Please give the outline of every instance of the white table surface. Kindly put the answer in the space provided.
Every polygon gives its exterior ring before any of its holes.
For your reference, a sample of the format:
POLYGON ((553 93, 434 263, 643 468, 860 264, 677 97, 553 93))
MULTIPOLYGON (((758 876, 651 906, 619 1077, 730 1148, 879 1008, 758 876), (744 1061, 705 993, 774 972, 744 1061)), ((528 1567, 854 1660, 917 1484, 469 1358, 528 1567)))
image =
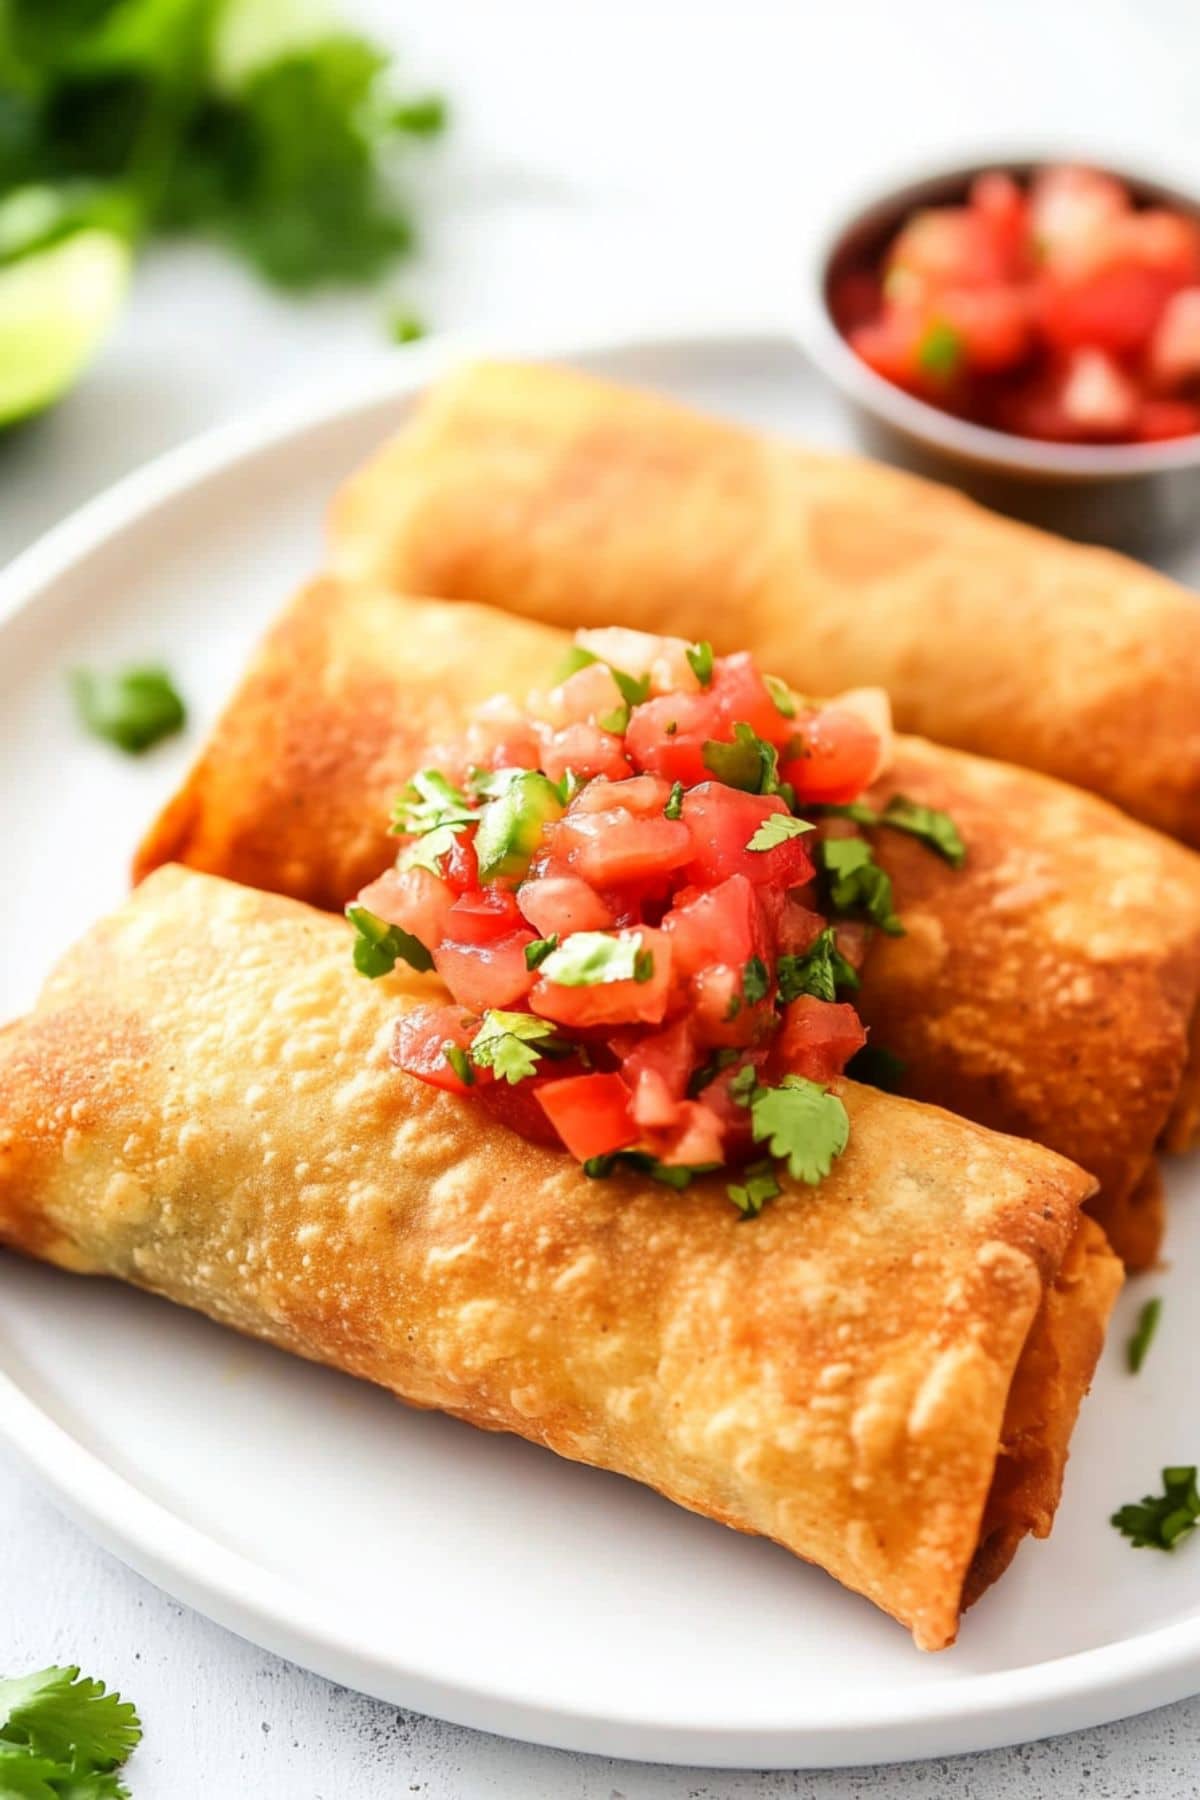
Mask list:
MULTIPOLYGON (((738 323, 786 315, 803 221, 832 196, 918 159, 1022 140, 1113 147, 1200 171, 1195 122, 1200 18, 1187 0, 615 0, 362 0, 347 8, 400 47, 416 84, 445 86, 456 106, 455 134, 418 174, 428 225, 423 256, 395 273, 390 289, 440 328, 569 326, 706 317, 738 323)), ((129 1772, 136 1800, 351 1800, 754 1800, 768 1796, 982 1800, 1018 1792, 1027 1800, 1174 1800, 1200 1791, 1200 1699, 1070 1738, 948 1762, 818 1774, 743 1774, 655 1769, 515 1745, 405 1713, 336 1688, 249 1646, 172 1601, 92 1546, 0 1452, 0 1671, 74 1660, 137 1699, 148 1735, 129 1772)), ((282 302, 203 248, 156 253, 143 267, 122 325, 87 384, 51 417, 0 443, 0 561, 130 467, 253 404, 383 356, 379 302, 358 296, 282 302)))

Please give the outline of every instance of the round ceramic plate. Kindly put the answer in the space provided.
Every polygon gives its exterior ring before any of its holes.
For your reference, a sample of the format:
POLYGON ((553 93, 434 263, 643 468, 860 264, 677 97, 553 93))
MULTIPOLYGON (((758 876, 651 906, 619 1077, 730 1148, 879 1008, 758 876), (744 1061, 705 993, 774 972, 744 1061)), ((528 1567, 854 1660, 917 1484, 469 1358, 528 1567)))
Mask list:
MULTIPOLYGON (((1009 1574, 965 1620, 959 1646, 936 1657, 918 1655, 900 1627, 782 1551, 684 1513, 644 1489, 443 1418, 404 1411, 381 1392, 246 1342, 151 1297, 0 1256, 0 1427, 66 1509, 100 1540, 166 1589, 247 1637, 335 1679, 424 1712, 546 1743, 637 1758, 764 1767, 856 1763, 970 1750, 1073 1728, 1165 1702, 1200 1688, 1200 1541, 1171 1557, 1130 1548, 1106 1522, 1115 1506, 1155 1486, 1160 1465, 1200 1460, 1200 1426, 1192 1369, 1192 1299, 1200 1280, 1200 1168, 1181 1161, 1172 1169, 1172 1266, 1127 1293, 1079 1429, 1053 1541, 1023 1548, 1009 1574), (1122 1350, 1138 1306, 1152 1292, 1166 1297, 1160 1333, 1140 1378, 1126 1373, 1122 1350)), ((69 521, 0 578, 0 832, 5 862, 0 1013, 26 1005, 56 952, 123 894, 131 847, 196 750, 260 630, 318 558, 323 509, 338 480, 404 417, 414 395, 459 349, 431 344, 397 356, 370 388, 209 436, 143 471, 69 521), (188 739, 132 761, 81 735, 63 681, 70 666, 160 658, 169 663, 193 709, 188 739)), ((589 367, 763 424, 836 443, 841 419, 785 339, 712 335, 553 348, 589 367)))

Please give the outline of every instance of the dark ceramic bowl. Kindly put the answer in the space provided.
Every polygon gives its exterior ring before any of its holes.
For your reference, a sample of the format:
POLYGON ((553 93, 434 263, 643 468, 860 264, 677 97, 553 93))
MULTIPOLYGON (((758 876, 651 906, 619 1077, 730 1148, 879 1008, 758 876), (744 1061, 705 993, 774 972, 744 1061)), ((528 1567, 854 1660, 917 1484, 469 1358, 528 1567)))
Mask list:
POLYGON ((982 158, 940 173, 920 176, 846 211, 819 233, 810 257, 806 286, 806 343, 817 364, 850 403, 864 447, 884 459, 960 487, 988 505, 1070 536, 1146 552, 1166 547, 1200 522, 1200 435, 1156 443, 1120 445, 1060 444, 1020 437, 963 421, 894 386, 863 363, 839 333, 830 311, 829 292, 839 274, 877 259, 905 217, 920 207, 962 201, 974 177, 990 169, 1003 168, 1021 179, 1044 164, 1076 160, 1105 170, 1125 182, 1139 203, 1164 204, 1200 219, 1200 202, 1191 192, 1094 157, 1050 153, 1040 156, 982 158))

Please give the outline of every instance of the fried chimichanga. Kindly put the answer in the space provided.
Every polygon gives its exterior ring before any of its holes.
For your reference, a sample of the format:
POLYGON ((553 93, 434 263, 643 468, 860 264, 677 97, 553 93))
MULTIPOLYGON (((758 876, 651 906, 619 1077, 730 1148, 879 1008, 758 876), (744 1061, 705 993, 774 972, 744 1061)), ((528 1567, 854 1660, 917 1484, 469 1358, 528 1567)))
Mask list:
POLYGON ((793 447, 691 412, 665 399, 556 367, 491 364, 467 369, 434 388, 409 425, 341 489, 332 512, 333 566, 351 577, 386 582, 397 590, 497 604, 569 628, 617 624, 712 641, 719 652, 743 647, 804 691, 829 694, 865 683, 887 688, 901 729, 1052 774, 1109 798, 1135 816, 1200 847, 1200 605, 1177 584, 1113 552, 1073 545, 990 514, 951 490, 867 461, 793 447))
MULTIPOLYGON (((906 936, 873 943, 856 1000, 875 1040, 908 1063, 905 1091, 1001 1130, 1041 1141, 1089 1169, 1102 1183, 1093 1211, 1131 1268, 1154 1261, 1163 1215, 1153 1153, 1160 1138, 1181 1149, 1194 1128, 1198 1077, 1189 1043, 1200 990, 1200 863, 1187 852, 1095 799, 1040 776, 902 738, 874 799, 899 791, 951 813, 969 843, 966 868, 954 871, 924 846, 889 830, 877 833, 877 855, 891 874, 906 936)), ((561 632, 486 608, 413 601, 325 580, 301 595, 273 629, 187 783, 141 847, 138 875, 171 859, 338 910, 394 857, 388 825, 392 798, 418 765, 426 743, 455 735, 466 707, 501 689, 518 696, 552 679, 568 643, 561 632)))
POLYGON ((638 1178, 591 1182, 566 1154, 537 1147, 396 1070, 387 1056, 395 1020, 433 984, 415 975, 367 982, 352 969, 348 926, 294 902, 175 868, 161 871, 65 957, 33 1015, 0 1038, 0 1241, 75 1271, 114 1274, 296 1353, 380 1383, 414 1406, 440 1409, 647 1483, 695 1512, 779 1541, 904 1621, 923 1649, 951 1643, 962 1605, 1003 1570, 1023 1535, 1050 1530, 1076 1409, 1089 1381, 1121 1274, 1098 1229, 1078 1214, 1091 1180, 1054 1154, 849 1083, 850 1147, 820 1187, 791 1184, 759 1219, 741 1222, 715 1179, 678 1194, 638 1178))

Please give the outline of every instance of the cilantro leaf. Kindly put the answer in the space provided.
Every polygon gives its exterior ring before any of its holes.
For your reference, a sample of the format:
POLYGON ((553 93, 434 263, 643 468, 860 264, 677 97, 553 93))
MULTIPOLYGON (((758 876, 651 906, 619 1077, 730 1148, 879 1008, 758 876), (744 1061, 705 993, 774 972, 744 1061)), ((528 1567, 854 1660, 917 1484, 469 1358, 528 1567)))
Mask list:
POLYGON ((884 1047, 868 1043, 860 1048, 850 1059, 845 1068, 846 1076, 865 1085, 872 1086, 884 1092, 897 1092, 907 1067, 903 1059, 884 1047))
POLYGON ((12 1743, 0 1742, 0 1800, 59 1800, 59 1789, 48 1784, 69 1772, 60 1762, 35 1755, 31 1750, 12 1743))
POLYGON ((827 899, 831 910, 841 915, 862 915, 890 936, 903 935, 903 928, 894 911, 892 884, 889 876, 876 864, 871 846, 861 837, 824 839, 820 846, 822 865, 826 873, 827 899))
POLYGON ((141 1739, 141 1727, 135 1708, 101 1682, 80 1676, 78 1666, 47 1668, 19 1677, 0 1680, 0 1737, 5 1743, 26 1746, 37 1755, 74 1767, 81 1772, 110 1769, 124 1762, 141 1739))
POLYGON ((477 822, 478 815, 471 807, 466 796, 435 768, 418 771, 393 803, 392 831, 409 835, 423 835, 447 824, 459 828, 477 822))
POLYGON ((1162 1469, 1163 1495, 1145 1495, 1141 1502, 1126 1504, 1111 1516, 1110 1522, 1137 1547, 1154 1547, 1169 1552, 1194 1529, 1200 1517, 1200 1494, 1196 1486, 1197 1470, 1196 1466, 1179 1466, 1162 1469))
POLYGON ((1140 1312, 1135 1330, 1127 1345, 1127 1363, 1131 1373, 1139 1373, 1156 1331, 1162 1308, 1161 1297, 1154 1297, 1146 1302, 1140 1312))
POLYGON ((653 973, 653 955, 644 945, 641 935, 635 932, 616 936, 597 931, 574 932, 546 958, 541 967, 542 976, 560 986, 573 987, 596 985, 631 979, 640 982, 648 981, 653 973))
POLYGON ((752 1134, 756 1142, 765 1142, 773 1156, 786 1161, 791 1176, 814 1186, 828 1175, 836 1158, 844 1151, 849 1137, 849 1119, 842 1101, 821 1085, 798 1075, 787 1075, 777 1088, 756 1088, 750 1100, 752 1134))
POLYGON ((474 1085, 474 1072, 466 1051, 451 1039, 446 1039, 441 1047, 445 1061, 462 1083, 466 1086, 474 1085))
POLYGON ((688 1098, 695 1098, 726 1068, 736 1061, 741 1053, 739 1049, 731 1047, 721 1047, 714 1051, 707 1061, 695 1070, 689 1079, 686 1090, 688 1098))
POLYGON ((795 718, 797 709, 794 696, 786 683, 772 675, 764 674, 762 678, 776 710, 785 718, 795 718))
POLYGON ((534 1074, 543 1052, 538 1046, 556 1038, 554 1024, 532 1014, 489 1009, 483 1015, 482 1024, 470 1048, 471 1061, 478 1067, 492 1069, 512 1086, 534 1074))
POLYGON ((187 711, 166 670, 158 666, 141 666, 106 675, 81 668, 71 674, 72 693, 79 718, 92 734, 106 740, 128 753, 137 754, 184 728, 187 711))
POLYGON ((363 906, 352 904, 346 908, 346 915, 356 932, 353 948, 354 967, 371 980, 390 973, 399 959, 419 972, 426 972, 433 968, 433 957, 417 938, 400 927, 382 919, 363 906))
POLYGON ((664 807, 664 817, 670 820, 677 820, 681 819, 684 790, 682 782, 676 780, 673 784, 669 797, 664 807))
POLYGON ((704 640, 687 648, 685 654, 690 667, 703 688, 709 686, 712 682, 714 663, 713 645, 709 642, 704 640))
POLYGON ((421 319, 409 309, 397 308, 391 312, 386 322, 387 334, 392 342, 400 346, 421 340, 427 335, 427 328, 421 319))
POLYGON ((917 837, 933 849, 955 868, 961 868, 966 860, 966 847, 956 825, 948 813, 911 800, 899 793, 890 799, 882 812, 862 801, 843 804, 824 804, 808 809, 818 814, 845 817, 867 828, 887 826, 917 837))
POLYGON ((524 954, 527 971, 536 970, 559 944, 559 933, 552 933, 548 937, 535 940, 526 946, 524 954))
POLYGON ((786 955, 779 958, 777 972, 780 998, 786 1004, 803 995, 809 995, 824 1001, 834 1002, 838 986, 853 988, 859 987, 859 977, 853 966, 838 950, 834 930, 826 927, 804 955, 786 955))
POLYGON ((631 714, 629 704, 622 702, 619 706, 596 719, 600 729, 618 736, 624 735, 629 725, 631 714))
POLYGON ((753 956, 744 964, 742 985, 744 997, 747 1003, 754 1004, 766 998, 770 990, 770 978, 766 964, 757 956, 753 956))
POLYGON ((396 867, 401 871, 422 868, 439 877, 443 875, 443 858, 452 851, 463 825, 447 823, 425 831, 400 851, 396 867))
POLYGON ((789 784, 781 783, 778 777, 778 750, 759 737, 748 723, 738 722, 733 726, 734 740, 730 743, 706 739, 701 747, 703 764, 720 781, 728 786, 752 793, 780 794, 790 806, 794 796, 789 784))
POLYGON ((747 851, 764 852, 777 847, 790 839, 803 835, 816 829, 810 822, 783 813, 771 815, 761 822, 746 845, 747 851))
POLYGON ((757 1072, 753 1064, 745 1064, 730 1080, 728 1090, 731 1098, 739 1105, 749 1106, 757 1089, 757 1072))
POLYGON ((768 1161, 746 1166, 744 1173, 744 1182, 727 1184, 727 1195, 745 1219, 760 1216, 765 1204, 783 1191, 773 1167, 768 1161))

